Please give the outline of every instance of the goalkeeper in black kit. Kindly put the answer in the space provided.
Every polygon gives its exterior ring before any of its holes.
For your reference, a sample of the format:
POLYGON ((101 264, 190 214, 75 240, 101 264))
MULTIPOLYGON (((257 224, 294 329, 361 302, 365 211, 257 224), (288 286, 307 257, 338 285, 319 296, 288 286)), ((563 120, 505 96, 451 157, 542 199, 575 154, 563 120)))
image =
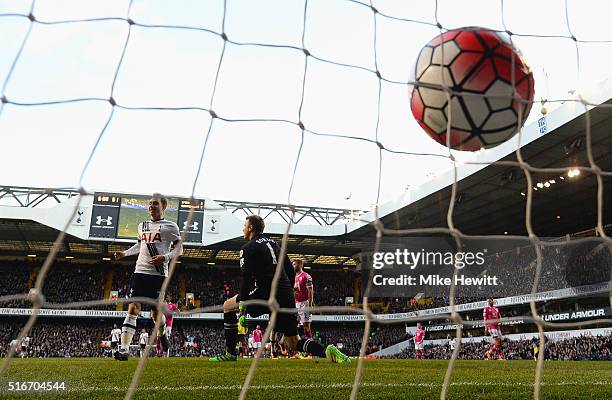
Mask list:
MULTIPOLYGON (((224 327, 226 346, 226 354, 209 358, 214 362, 237 361, 236 347, 238 332, 238 320, 236 312, 247 313, 253 318, 270 312, 267 306, 253 305, 243 306, 242 302, 255 299, 267 301, 270 295, 273 277, 278 263, 281 262, 283 265, 276 295, 276 300, 281 308, 295 308, 293 289, 290 278, 294 278, 294 271, 288 256, 283 260, 279 260, 280 248, 277 243, 263 235, 265 225, 263 219, 255 214, 246 218, 243 230, 244 238, 249 241, 241 248, 240 255, 241 281, 239 294, 225 301, 223 306, 224 316, 224 327)), ((334 345, 330 345, 325 348, 312 338, 302 339, 297 334, 297 320, 294 313, 278 313, 273 331, 284 334, 282 341, 293 351, 309 353, 317 357, 325 357, 337 363, 350 363, 350 358, 338 350, 334 345)))

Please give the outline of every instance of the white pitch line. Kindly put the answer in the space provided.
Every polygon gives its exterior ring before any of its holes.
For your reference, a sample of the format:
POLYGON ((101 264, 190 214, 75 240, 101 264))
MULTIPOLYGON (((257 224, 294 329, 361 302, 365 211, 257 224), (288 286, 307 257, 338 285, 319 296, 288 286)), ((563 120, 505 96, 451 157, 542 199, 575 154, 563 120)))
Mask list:
MULTIPOLYGON (((149 387, 141 386, 136 389, 139 391, 209 391, 242 390, 242 385, 236 384, 234 385, 211 385, 189 386, 153 386, 149 387)), ((307 389, 348 389, 352 388, 352 383, 330 384, 305 384, 283 385, 279 384, 261 385, 252 385, 249 390, 284 390, 307 389)), ((407 382, 405 383, 363 383, 359 386, 365 388, 369 387, 380 388, 414 387, 437 388, 443 385, 440 383, 429 383, 407 382)), ((512 383, 503 383, 481 382, 467 381, 465 382, 452 382, 450 386, 490 386, 513 387, 519 386, 526 387, 534 387, 533 383, 522 382, 512 383)), ((111 387, 95 387, 69 388, 69 391, 78 392, 122 392, 127 391, 128 387, 109 386, 111 387)), ((596 382, 559 382, 549 383, 543 382, 541 386, 586 386, 599 385, 612 386, 612 382, 598 381, 596 382)))

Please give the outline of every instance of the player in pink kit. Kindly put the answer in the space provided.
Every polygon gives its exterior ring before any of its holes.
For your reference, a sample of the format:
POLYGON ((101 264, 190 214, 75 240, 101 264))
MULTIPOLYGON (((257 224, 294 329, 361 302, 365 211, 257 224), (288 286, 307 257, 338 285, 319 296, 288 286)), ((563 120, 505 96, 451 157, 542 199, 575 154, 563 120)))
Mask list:
POLYGON ((262 347, 262 342, 263 334, 261 330, 260 325, 257 325, 255 329, 254 331, 253 329, 253 349, 255 357, 257 357, 257 353, 259 348, 262 347))
POLYGON ((488 321, 501 319, 501 315, 498 309, 494 305, 494 301, 492 297, 487 298, 487 305, 483 310, 483 317, 485 325, 485 335, 490 334, 493 340, 493 342, 486 354, 487 359, 491 359, 495 356, 502 361, 503 355, 501 345, 501 334, 499 322, 493 323, 488 323, 488 321))
POLYGON ((419 359, 423 359, 425 358, 424 347, 424 342, 425 332, 422 328, 420 323, 417 323, 414 339, 416 358, 419 359))
MULTIPOLYGON (((165 334, 168 339, 171 340, 172 329, 173 323, 173 313, 169 314, 164 314, 166 319, 166 323, 165 334)), ((166 294, 166 305, 170 311, 174 312, 178 312, 178 308, 177 304, 173 303, 171 294, 166 294)), ((158 336, 157 343, 157 351, 158 355, 162 354, 162 350, 160 340, 158 336)), ((162 356, 169 357, 169 353, 170 349, 168 348, 167 352, 162 356)))
POLYGON ((313 282, 312 277, 303 270, 303 260, 292 260, 292 264, 295 272, 294 287, 295 304, 298 311, 298 326, 303 327, 305 338, 312 338, 312 332, 310 326, 312 317, 309 311, 309 308, 314 306, 313 295, 314 297, 313 282))

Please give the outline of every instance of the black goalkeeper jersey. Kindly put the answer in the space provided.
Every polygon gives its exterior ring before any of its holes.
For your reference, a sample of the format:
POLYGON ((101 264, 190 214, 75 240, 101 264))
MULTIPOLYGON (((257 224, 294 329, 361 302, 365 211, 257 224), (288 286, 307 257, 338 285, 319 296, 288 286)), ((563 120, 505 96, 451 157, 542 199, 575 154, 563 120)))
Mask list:
MULTIPOLYGON (((253 239, 245 244, 240 251, 240 258, 241 280, 239 295, 239 301, 244 300, 248 300, 255 291, 262 298, 268 298, 276 267, 279 262, 280 246, 274 241, 262 235, 258 235, 253 239)), ((282 259, 283 269, 278 286, 279 289, 287 289, 292 290, 292 285, 295 275, 292 265, 288 257, 286 255, 283 261, 282 259)))

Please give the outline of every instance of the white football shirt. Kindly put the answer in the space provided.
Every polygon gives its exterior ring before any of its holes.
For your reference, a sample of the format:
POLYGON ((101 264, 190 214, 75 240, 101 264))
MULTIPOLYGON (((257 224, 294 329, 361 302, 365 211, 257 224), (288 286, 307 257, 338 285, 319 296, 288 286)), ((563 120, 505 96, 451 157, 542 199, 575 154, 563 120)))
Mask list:
POLYGON ((150 220, 143 222, 138 225, 138 238, 140 242, 140 250, 136 264, 135 273, 141 273, 155 275, 167 276, 169 261, 165 260, 162 265, 156 266, 150 262, 152 257, 158 255, 165 255, 170 252, 172 244, 180 239, 180 233, 177 224, 171 221, 163 219, 155 221, 150 220))
POLYGON ((120 341, 121 333, 121 329, 117 328, 111 330, 111 341, 114 342, 118 342, 120 341))

